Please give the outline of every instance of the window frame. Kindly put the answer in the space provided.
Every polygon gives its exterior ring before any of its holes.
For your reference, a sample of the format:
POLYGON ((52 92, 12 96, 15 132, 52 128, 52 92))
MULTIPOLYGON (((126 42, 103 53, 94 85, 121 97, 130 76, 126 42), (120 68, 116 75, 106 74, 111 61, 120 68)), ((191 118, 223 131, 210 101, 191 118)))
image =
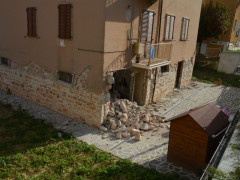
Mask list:
POLYGON ((30 37, 37 37, 37 8, 35 7, 29 7, 26 9, 27 13, 27 36, 30 37))
POLYGON ((169 69, 170 69, 169 65, 164 65, 160 67, 160 73, 162 74, 169 73, 169 69), (163 67, 164 69, 166 66, 167 70, 168 71, 162 71, 163 67))
POLYGON ((7 58, 3 57, 0 57, 0 65, 6 67, 10 68, 11 66, 11 60, 7 58), (7 64, 3 63, 4 60, 7 60, 7 64))
POLYGON ((59 82, 60 83, 68 86, 72 86, 74 81, 75 75, 75 74, 70 73, 63 71, 58 70, 57 73, 57 82, 59 82), (71 75, 71 82, 67 81, 65 81, 62 79, 60 79, 60 75, 61 73, 71 75))
POLYGON ((180 40, 183 41, 187 41, 188 39, 189 32, 190 20, 189 18, 183 17, 182 20, 181 32, 180 36, 180 40), (184 27, 184 21, 187 20, 185 21, 189 23, 187 25, 186 23, 184 27), (183 33, 184 33, 184 39, 183 37, 183 33), (184 30, 185 32, 183 32, 184 30))
POLYGON ((153 33, 154 23, 155 15, 156 15, 155 11, 147 9, 142 9, 141 14, 140 29, 140 30, 139 36, 140 42, 152 43, 153 37, 153 33), (148 19, 147 28, 147 32, 146 39, 144 40, 142 35, 143 31, 143 16, 146 11, 148 14, 148 19), (153 18, 152 23, 151 30, 152 28, 151 33, 151 38, 149 42, 149 28, 150 24, 149 21, 150 23, 149 18, 150 17, 149 14, 152 13, 153 18))
POLYGON ((164 36, 164 40, 167 41, 173 41, 174 39, 174 35, 175 25, 176 17, 175 15, 167 14, 165 16, 165 25, 164 30, 165 28, 164 36), (167 24, 168 18, 169 16, 170 18, 168 33, 168 38, 166 38, 167 32, 167 28, 168 28, 167 24), (174 20, 173 24, 172 23, 172 18, 174 18, 174 20), (172 35, 171 33, 171 29, 172 29, 172 35), (173 25, 172 27, 172 28, 171 27, 172 24, 173 25))
POLYGON ((58 38, 61 39, 68 40, 66 39, 71 40, 72 38, 72 9, 73 7, 71 3, 63 3, 58 5, 58 38), (67 13, 69 6, 71 10, 70 11, 70 25, 66 25, 69 23, 67 23, 68 19, 67 15, 68 11, 67 13), (61 13, 61 8, 65 8, 64 10, 66 15, 63 17, 61 13), (64 24, 64 28, 61 28, 61 26, 63 26, 64 24), (71 34, 68 34, 68 29, 70 31, 69 33, 71 34), (60 19, 63 18, 65 19, 60 19))

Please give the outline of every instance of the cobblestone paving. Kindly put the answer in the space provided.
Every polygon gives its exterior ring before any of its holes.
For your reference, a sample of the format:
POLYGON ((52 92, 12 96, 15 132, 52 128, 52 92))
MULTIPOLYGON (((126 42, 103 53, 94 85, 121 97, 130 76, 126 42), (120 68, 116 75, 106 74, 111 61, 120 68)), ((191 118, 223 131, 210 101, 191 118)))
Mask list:
MULTIPOLYGON (((121 158, 127 158, 144 166, 154 168, 160 172, 176 172, 186 179, 199 179, 193 173, 171 163, 167 162, 167 153, 169 134, 169 130, 167 127, 149 132, 145 132, 141 141, 136 142, 135 140, 131 138, 127 140, 119 140, 107 133, 103 133, 96 129, 85 124, 66 117, 62 115, 35 104, 13 95, 6 95, 0 90, 0 102, 11 104, 15 110, 20 106, 36 118, 44 120, 49 123, 52 123, 55 128, 63 130, 67 132, 71 132, 73 135, 90 144, 94 144, 98 148, 111 153, 121 158)), ((165 114, 166 118, 179 114, 197 106, 205 102, 213 99, 219 96, 223 87, 210 85, 202 83, 192 83, 189 87, 180 91, 175 91, 165 98, 153 105, 147 106, 148 110, 154 111, 159 114, 165 114), (178 106, 169 112, 167 111, 180 102, 183 102, 178 106)), ((240 102, 240 90, 236 88, 231 88, 227 90, 228 96, 224 96, 221 101, 226 100, 228 102, 221 103, 228 106, 232 113, 234 110, 233 105, 240 102)))

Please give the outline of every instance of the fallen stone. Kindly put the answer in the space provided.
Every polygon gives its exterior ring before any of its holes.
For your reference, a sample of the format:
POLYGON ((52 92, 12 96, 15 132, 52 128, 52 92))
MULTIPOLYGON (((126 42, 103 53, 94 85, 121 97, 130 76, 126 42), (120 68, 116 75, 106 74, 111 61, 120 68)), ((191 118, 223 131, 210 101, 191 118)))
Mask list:
POLYGON ((125 125, 124 124, 121 128, 121 131, 124 131, 122 132, 127 131, 127 129, 125 125))
POLYGON ((122 138, 122 133, 120 132, 119 131, 116 135, 117 138, 120 139, 122 138))
POLYGON ((117 124, 116 123, 112 123, 111 128, 112 129, 116 129, 117 128, 117 124))
POLYGON ((123 132, 122 135, 122 137, 126 138, 130 138, 130 133, 127 132, 123 132))
POLYGON ((109 115, 113 117, 115 116, 115 112, 113 111, 109 111, 108 114, 109 115))
POLYGON ((119 112, 116 114, 118 114, 117 117, 120 118, 122 117, 123 113, 119 112))
POLYGON ((125 118, 121 118, 120 121, 125 124, 127 121, 127 119, 125 118))
POLYGON ((145 114, 144 119, 143 117, 143 121, 148 123, 150 120, 149 114, 145 114))
POLYGON ((140 141, 142 140, 142 137, 140 133, 141 132, 137 133, 136 132, 135 139, 135 140, 140 141))
POLYGON ((140 133, 140 130, 136 129, 132 129, 131 136, 133 136, 137 134, 138 133, 140 133))
POLYGON ((128 119, 128 117, 127 113, 122 113, 122 117, 120 118, 123 118, 128 119))
POLYGON ((133 131, 134 127, 127 127, 127 131, 131 133, 133 131))
POLYGON ((146 123, 144 123, 140 125, 140 129, 145 130, 145 131, 148 130, 148 124, 146 123))
POLYGON ((140 120, 139 117, 134 117, 133 120, 137 122, 141 121, 140 120))
POLYGON ((164 128, 165 127, 164 124, 159 124, 159 127, 164 128))
POLYGON ((127 120, 126 124, 124 124, 128 127, 131 126, 131 120, 127 120))
POLYGON ((111 118, 110 120, 109 118, 109 122, 112 126, 113 123, 116 123, 116 119, 115 118, 111 118))
POLYGON ((108 129, 106 127, 102 126, 100 128, 101 131, 107 132, 108 129))
POLYGON ((121 121, 118 121, 118 127, 121 127, 122 125, 121 121))
POLYGON ((126 113, 127 111, 126 105, 122 100, 120 103, 120 107, 122 110, 122 111, 126 113))
POLYGON ((150 125, 148 126, 148 130, 153 130, 155 127, 156 126, 150 125))

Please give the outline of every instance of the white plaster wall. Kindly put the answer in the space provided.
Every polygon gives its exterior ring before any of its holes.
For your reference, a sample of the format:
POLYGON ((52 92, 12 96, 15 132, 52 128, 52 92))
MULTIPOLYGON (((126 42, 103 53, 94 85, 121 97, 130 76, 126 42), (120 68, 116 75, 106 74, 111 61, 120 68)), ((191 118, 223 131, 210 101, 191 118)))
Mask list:
POLYGON ((224 52, 226 53, 221 53, 220 55, 220 59, 218 68, 218 72, 223 72, 229 74, 233 73, 233 71, 234 71, 236 67, 240 65, 240 53, 236 53, 224 52))

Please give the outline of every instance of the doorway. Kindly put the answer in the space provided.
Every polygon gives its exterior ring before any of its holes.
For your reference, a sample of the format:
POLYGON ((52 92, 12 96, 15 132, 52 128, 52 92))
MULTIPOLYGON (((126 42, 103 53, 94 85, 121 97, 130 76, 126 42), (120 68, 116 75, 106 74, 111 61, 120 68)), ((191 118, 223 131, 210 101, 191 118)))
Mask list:
POLYGON ((182 73, 183 65, 183 61, 179 61, 181 62, 178 62, 177 72, 176 79, 175 88, 180 88, 182 73))

